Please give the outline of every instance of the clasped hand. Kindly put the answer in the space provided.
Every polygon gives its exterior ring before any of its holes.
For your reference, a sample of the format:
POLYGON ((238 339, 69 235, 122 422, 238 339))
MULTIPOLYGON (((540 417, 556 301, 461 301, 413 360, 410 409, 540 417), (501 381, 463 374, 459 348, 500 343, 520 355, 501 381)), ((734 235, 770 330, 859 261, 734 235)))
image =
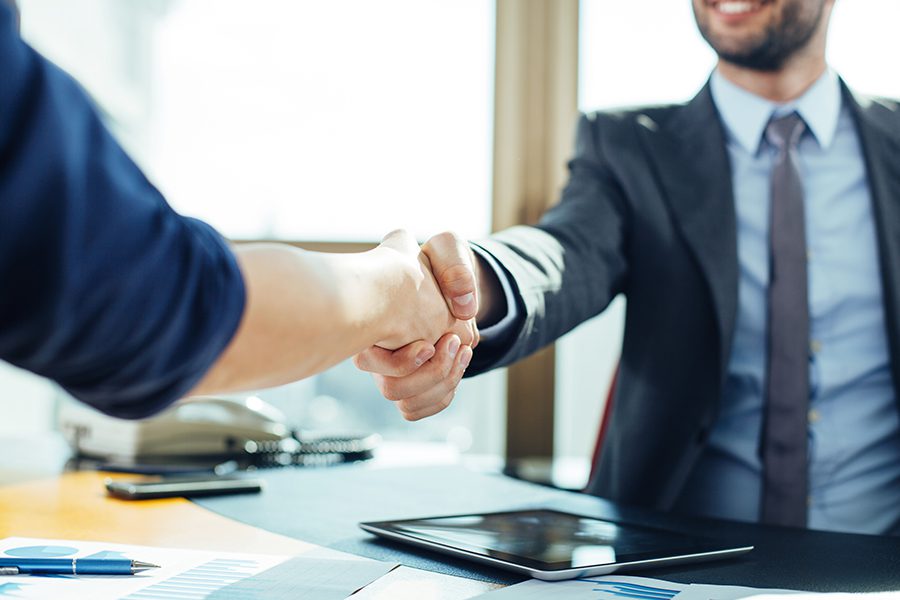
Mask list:
POLYGON ((478 308, 473 254, 467 243, 454 234, 445 233, 434 236, 420 249, 406 232, 392 232, 382 243, 382 247, 393 249, 415 259, 410 262, 411 279, 414 283, 414 298, 400 299, 396 321, 401 327, 400 333, 354 356, 354 363, 359 369, 370 372, 384 398, 394 402, 405 419, 414 421, 436 414, 450 405, 458 385, 472 357, 472 351, 479 341, 475 320, 478 308))

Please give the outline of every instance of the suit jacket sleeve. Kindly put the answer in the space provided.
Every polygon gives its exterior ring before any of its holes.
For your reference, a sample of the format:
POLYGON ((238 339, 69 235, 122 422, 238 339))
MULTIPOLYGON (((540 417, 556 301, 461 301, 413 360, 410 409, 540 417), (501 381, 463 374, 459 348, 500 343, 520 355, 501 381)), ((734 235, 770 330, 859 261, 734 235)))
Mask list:
MULTIPOLYGON (((578 123, 574 157, 569 164, 570 176, 559 203, 547 212, 536 226, 519 226, 508 229, 476 243, 498 261, 513 286, 521 317, 516 333, 497 343, 478 345, 467 373, 472 375, 516 361, 549 344, 582 322, 602 312, 616 295, 623 291, 627 268, 625 245, 626 206, 622 188, 603 157, 607 148, 601 147, 601 130, 604 124, 598 116, 582 116, 578 123)), ((606 116, 606 126, 613 125, 606 116)))
POLYGON ((88 98, 73 80, 22 42, 15 31, 9 10, 0 4, 0 279, 0 359, 57 381, 74 396, 106 412, 121 417, 142 417, 164 407, 190 390, 225 348, 241 320, 244 303, 244 284, 236 260, 220 236, 206 224, 176 214, 104 128, 88 98))

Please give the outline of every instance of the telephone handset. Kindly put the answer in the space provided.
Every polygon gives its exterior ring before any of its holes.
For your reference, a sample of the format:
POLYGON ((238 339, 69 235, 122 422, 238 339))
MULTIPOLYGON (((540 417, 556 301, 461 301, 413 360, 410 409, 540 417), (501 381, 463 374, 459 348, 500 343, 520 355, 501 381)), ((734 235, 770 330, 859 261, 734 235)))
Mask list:
POLYGON ((291 431, 285 424, 286 419, 281 411, 257 397, 233 398, 198 396, 183 399, 159 414, 139 421, 125 421, 112 418, 82 405, 68 403, 61 408, 59 419, 60 429, 71 446, 82 456, 107 460, 131 462, 176 460, 180 458, 239 459, 242 466, 277 466, 332 463, 370 458, 379 438, 375 435, 332 437, 310 436, 291 431))

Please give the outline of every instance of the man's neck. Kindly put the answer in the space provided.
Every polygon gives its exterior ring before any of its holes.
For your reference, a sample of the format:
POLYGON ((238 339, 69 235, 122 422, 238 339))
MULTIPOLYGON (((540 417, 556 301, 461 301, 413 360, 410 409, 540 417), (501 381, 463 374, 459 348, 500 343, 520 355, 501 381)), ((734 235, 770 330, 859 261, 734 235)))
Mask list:
POLYGON ((791 101, 803 95, 825 72, 827 65, 823 55, 809 58, 801 58, 786 65, 778 71, 758 71, 739 66, 720 59, 718 63, 718 69, 722 76, 736 85, 756 95, 777 103, 783 103, 791 101))

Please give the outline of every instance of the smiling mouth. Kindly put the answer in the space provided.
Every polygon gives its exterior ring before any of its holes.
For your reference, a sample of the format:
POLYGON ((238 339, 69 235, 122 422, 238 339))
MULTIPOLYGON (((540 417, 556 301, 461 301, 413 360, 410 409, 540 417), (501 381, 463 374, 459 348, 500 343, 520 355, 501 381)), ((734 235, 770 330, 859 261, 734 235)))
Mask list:
POLYGON ((723 15, 734 16, 745 15, 759 11, 765 5, 770 4, 773 0, 707 0, 707 5, 723 15))

